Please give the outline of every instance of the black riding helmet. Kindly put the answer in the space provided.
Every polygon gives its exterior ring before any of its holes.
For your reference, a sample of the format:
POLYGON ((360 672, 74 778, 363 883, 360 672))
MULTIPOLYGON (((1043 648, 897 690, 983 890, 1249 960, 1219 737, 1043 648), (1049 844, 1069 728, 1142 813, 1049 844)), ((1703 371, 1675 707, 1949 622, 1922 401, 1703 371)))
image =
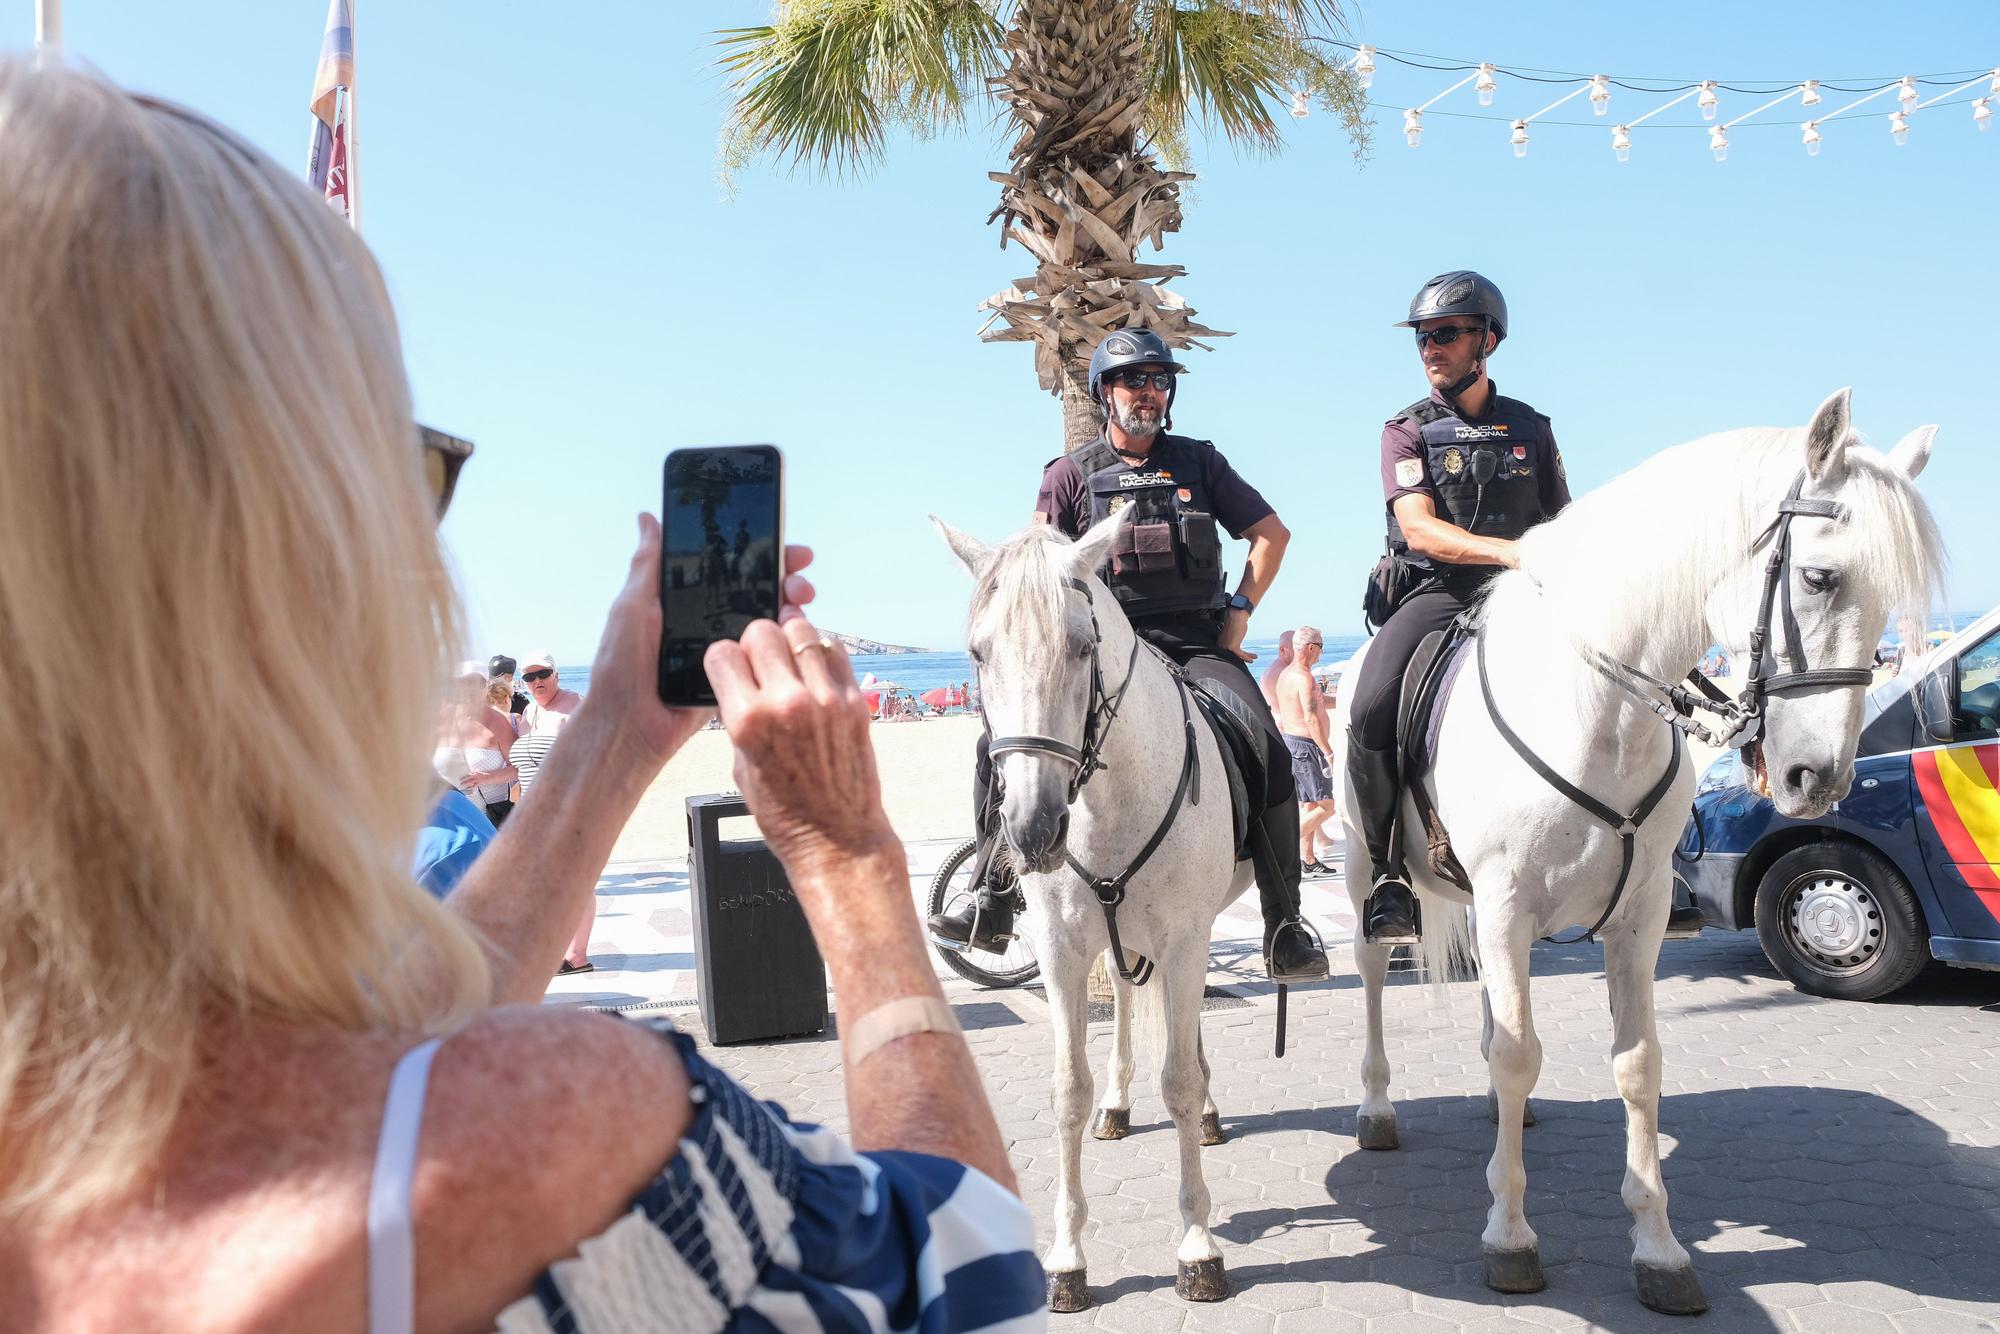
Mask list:
MULTIPOLYGON (((1093 400, 1107 409, 1101 386, 1104 377, 1131 366, 1151 364, 1161 365, 1176 377, 1189 369, 1176 360, 1172 351, 1161 336, 1149 329, 1116 330, 1104 338, 1095 349, 1090 363, 1088 388, 1093 400)), ((1177 378, 1175 388, 1169 388, 1162 428, 1171 429, 1171 411, 1177 388, 1177 378)))
MULTIPOLYGON (((1479 273, 1467 269, 1441 274, 1427 281, 1411 301, 1408 317, 1392 327, 1417 327, 1422 321, 1458 315, 1477 316, 1494 335, 1494 349, 1507 337, 1508 313, 1504 297, 1496 285, 1479 273)), ((1448 396, 1454 399, 1477 380, 1487 354, 1482 351, 1471 373, 1448 391, 1448 396)))

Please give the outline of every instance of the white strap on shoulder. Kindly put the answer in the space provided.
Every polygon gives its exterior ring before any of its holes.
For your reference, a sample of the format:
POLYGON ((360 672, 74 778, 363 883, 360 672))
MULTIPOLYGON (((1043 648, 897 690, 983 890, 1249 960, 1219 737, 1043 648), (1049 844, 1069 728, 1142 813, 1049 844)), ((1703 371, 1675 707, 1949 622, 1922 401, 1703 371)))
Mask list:
POLYGON ((414 1325, 414 1263, 411 1192, 431 1063, 443 1039, 431 1039, 405 1053, 394 1070, 386 1099, 368 1206, 368 1307, 370 1334, 410 1334, 414 1325))

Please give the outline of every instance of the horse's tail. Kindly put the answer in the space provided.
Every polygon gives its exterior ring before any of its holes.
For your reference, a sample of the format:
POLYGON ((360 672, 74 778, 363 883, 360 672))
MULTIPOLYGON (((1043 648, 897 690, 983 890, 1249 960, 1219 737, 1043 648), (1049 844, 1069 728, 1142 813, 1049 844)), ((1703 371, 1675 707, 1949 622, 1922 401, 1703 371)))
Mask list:
POLYGON ((1420 955, 1426 977, 1436 993, 1447 982, 1477 978, 1477 956, 1468 907, 1419 887, 1417 891, 1421 903, 1422 923, 1420 955))

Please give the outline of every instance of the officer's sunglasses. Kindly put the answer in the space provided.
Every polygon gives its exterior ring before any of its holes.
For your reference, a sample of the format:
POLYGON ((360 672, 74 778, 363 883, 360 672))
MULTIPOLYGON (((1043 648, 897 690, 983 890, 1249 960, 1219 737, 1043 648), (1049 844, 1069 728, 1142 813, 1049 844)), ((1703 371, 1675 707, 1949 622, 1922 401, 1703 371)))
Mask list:
POLYGON ((475 448, 471 441, 419 424, 418 429, 426 480, 435 501, 437 517, 441 520, 449 507, 460 472, 475 448))
POLYGON ((1159 372, 1121 371, 1111 377, 1114 384, 1135 391, 1143 389, 1149 385, 1158 391, 1165 392, 1173 386, 1175 376, 1170 372, 1159 372))
POLYGON ((1463 335, 1482 334, 1486 331, 1480 326, 1448 326, 1429 330, 1419 329, 1414 331, 1416 343, 1420 349, 1432 344, 1439 346, 1451 346, 1463 335))

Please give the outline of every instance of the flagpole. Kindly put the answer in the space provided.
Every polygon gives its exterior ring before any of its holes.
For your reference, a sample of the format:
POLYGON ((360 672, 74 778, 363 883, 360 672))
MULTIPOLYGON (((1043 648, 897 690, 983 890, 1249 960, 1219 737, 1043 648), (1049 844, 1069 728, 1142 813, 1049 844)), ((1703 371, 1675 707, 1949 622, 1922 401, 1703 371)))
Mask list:
POLYGON ((347 90, 347 174, 346 183, 349 218, 352 227, 358 234, 362 225, 360 192, 358 187, 359 177, 358 89, 358 9, 360 0, 349 0, 349 15, 353 52, 351 81, 347 90))
POLYGON ((61 46, 61 0, 36 0, 36 47, 52 49, 61 46))

